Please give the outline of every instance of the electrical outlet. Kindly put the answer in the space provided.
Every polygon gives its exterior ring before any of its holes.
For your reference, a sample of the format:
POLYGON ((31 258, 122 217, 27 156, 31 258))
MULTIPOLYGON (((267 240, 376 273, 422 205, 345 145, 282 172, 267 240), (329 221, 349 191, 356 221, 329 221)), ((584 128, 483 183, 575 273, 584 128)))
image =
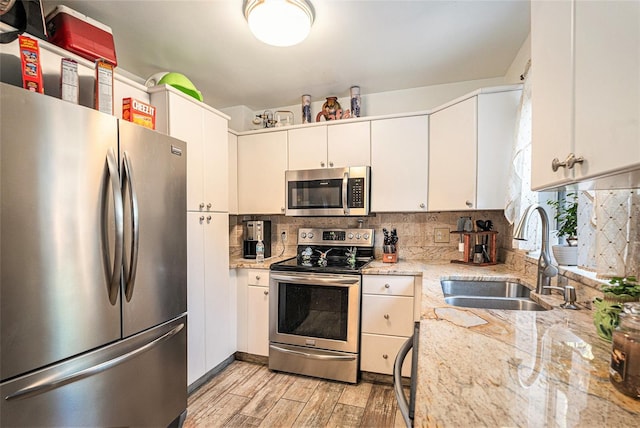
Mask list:
POLYGON ((449 243, 450 241, 450 229, 448 228, 435 228, 434 231, 434 242, 437 243, 449 243))

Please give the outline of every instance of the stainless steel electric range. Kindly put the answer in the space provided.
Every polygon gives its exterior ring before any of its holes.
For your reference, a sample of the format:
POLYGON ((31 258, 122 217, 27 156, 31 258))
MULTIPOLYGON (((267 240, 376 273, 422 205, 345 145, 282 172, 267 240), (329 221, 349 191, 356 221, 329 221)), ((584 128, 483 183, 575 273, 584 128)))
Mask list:
POLYGON ((297 256, 271 265, 270 280, 269 339, 269 369, 355 383, 358 378, 361 293, 361 270, 373 259, 374 229, 315 229, 301 228, 298 232, 297 256))

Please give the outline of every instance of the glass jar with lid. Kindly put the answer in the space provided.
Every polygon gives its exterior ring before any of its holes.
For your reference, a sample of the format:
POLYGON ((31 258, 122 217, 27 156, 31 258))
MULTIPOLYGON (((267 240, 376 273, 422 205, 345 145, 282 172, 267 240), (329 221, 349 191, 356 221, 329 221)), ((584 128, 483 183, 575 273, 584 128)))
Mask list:
POLYGON ((615 387, 621 392, 636 399, 640 399, 640 303, 635 302, 633 303, 625 303, 623 311, 620 315, 620 323, 613 333, 611 362, 610 367, 610 380, 615 387))

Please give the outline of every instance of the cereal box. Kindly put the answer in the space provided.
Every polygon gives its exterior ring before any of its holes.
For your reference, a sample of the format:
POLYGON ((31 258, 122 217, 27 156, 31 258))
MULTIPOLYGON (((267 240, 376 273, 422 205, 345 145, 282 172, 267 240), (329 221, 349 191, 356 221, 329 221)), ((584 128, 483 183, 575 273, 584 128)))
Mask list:
POLYGON ((122 117, 123 119, 146 127, 150 129, 155 129, 155 124, 156 110, 153 106, 135 99, 133 98, 123 98, 123 108, 122 117))
POLYGON ((104 113, 113 115, 113 65, 106 61, 98 60, 96 63, 95 108, 104 113))
POLYGON ((23 87, 33 92, 44 93, 42 73, 40 62, 40 54, 37 40, 32 39, 28 37, 20 35, 19 40, 20 53, 22 69, 22 73, 23 87))

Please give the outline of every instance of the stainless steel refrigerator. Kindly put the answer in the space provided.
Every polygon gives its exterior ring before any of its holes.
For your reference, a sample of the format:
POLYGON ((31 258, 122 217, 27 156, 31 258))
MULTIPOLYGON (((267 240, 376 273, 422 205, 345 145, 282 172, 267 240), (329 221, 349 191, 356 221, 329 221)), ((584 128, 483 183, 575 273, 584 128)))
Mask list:
POLYGON ((186 143, 81 106, 0 83, 0 376, 0 426, 164 426, 179 424, 186 414, 186 159, 186 143))

